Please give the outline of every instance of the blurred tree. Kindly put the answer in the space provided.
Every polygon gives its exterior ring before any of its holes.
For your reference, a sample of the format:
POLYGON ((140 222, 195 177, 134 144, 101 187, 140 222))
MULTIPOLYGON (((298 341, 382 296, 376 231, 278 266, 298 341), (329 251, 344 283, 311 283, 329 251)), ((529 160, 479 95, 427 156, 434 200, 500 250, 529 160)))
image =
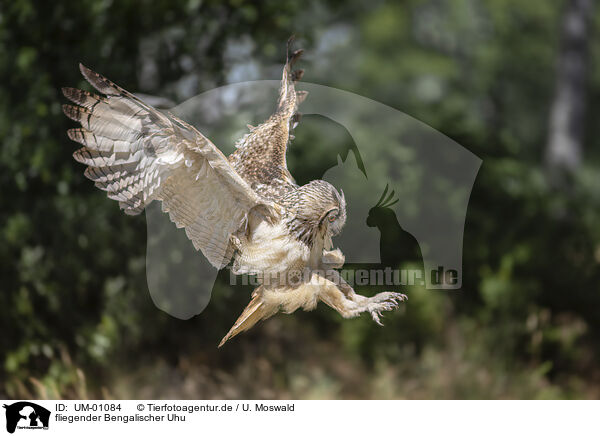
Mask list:
POLYGON ((546 159, 549 170, 553 173, 555 178, 563 176, 567 173, 573 173, 579 169, 582 159, 582 143, 584 130, 583 125, 585 117, 586 89, 586 82, 588 63, 588 36, 591 32, 590 25, 592 8, 593 4, 592 0, 571 0, 567 2, 561 29, 561 47, 557 62, 556 88, 554 101, 551 109, 549 125, 549 135, 546 153, 546 159))

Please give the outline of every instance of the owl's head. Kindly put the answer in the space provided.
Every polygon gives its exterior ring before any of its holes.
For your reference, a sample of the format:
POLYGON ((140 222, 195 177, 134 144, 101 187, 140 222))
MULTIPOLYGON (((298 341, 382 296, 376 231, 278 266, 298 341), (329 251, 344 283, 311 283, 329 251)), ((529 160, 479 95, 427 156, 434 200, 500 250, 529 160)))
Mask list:
POLYGON ((332 199, 331 204, 321 220, 326 223, 330 236, 334 236, 340 233, 346 221, 346 206, 345 197, 343 191, 341 191, 341 195, 334 187, 330 185, 332 189, 332 199))
POLYGON ((334 236, 340 233, 346 221, 346 204, 343 192, 341 194, 329 183, 322 180, 315 180, 300 188, 301 194, 301 207, 299 211, 300 215, 303 215, 307 222, 313 222, 323 231, 329 236, 334 236))

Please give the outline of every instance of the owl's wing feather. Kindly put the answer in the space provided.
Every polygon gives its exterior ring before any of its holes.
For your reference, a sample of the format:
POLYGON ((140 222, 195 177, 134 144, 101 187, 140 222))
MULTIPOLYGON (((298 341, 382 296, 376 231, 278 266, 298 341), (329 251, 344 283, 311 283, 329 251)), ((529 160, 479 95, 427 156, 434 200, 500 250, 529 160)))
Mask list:
POLYGON ((173 115, 160 112, 97 73, 80 64, 82 74, 103 96, 72 88, 63 88, 64 95, 78 106, 64 105, 63 110, 68 117, 80 123, 82 127, 69 130, 67 136, 85 146, 74 153, 75 160, 88 165, 84 174, 93 181, 97 187, 107 192, 109 198, 116 200, 127 214, 138 214, 154 200, 162 201, 162 208, 179 228, 183 228, 197 250, 201 250, 214 267, 221 268, 229 262, 231 255, 230 236, 240 228, 253 208, 272 219, 275 213, 272 204, 259 197, 232 167, 220 150, 196 129, 173 115))
POLYGON ((298 106, 306 97, 307 91, 296 91, 295 84, 303 76, 303 70, 291 70, 294 64, 302 54, 303 50, 297 50, 288 56, 283 72, 279 93, 279 97, 276 112, 263 123, 255 127, 251 127, 251 131, 239 140, 236 145, 237 150, 228 158, 238 173, 253 186, 260 185, 272 186, 283 184, 296 184, 287 168, 286 157, 287 146, 290 140, 290 133, 300 119, 300 115, 297 111, 298 106))

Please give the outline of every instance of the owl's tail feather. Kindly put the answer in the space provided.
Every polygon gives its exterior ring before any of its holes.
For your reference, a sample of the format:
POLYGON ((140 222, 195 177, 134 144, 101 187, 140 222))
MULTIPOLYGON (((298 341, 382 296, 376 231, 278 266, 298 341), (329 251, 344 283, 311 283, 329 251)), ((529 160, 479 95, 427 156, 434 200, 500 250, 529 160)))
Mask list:
POLYGON ((218 346, 219 348, 223 345, 230 339, 242 332, 248 330, 261 320, 266 319, 274 315, 278 310, 278 306, 272 304, 268 304, 262 297, 262 285, 253 292, 251 300, 229 331, 221 341, 218 346))

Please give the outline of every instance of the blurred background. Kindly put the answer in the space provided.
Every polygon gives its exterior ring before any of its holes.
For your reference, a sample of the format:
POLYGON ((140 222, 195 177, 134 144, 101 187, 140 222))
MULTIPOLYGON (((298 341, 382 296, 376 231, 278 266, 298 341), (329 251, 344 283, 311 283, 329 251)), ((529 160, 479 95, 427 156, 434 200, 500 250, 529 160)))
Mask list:
MULTIPOLYGON (((178 1, 86 0, 51 2, 15 0, 0 7, 0 398, 41 398, 348 399, 429 398, 600 398, 600 125, 595 118, 600 106, 600 10, 589 0, 548 1, 486 0, 385 2, 358 0, 178 1), (61 114, 61 86, 87 87, 76 68, 80 61, 132 91, 156 96, 173 105, 216 86, 250 80, 279 78, 287 40, 292 33, 306 51, 304 80, 364 95, 411 115, 458 142, 483 160, 467 211, 463 251, 463 286, 461 291, 413 290, 403 311, 387 316, 382 329, 366 316, 348 321, 321 303, 314 312, 275 316, 217 350, 216 346, 250 299, 251 286, 229 286, 228 272, 220 273, 209 304, 201 315, 183 322, 155 308, 146 284, 146 227, 144 215, 130 218, 83 176, 83 168, 70 158, 77 145, 67 139, 66 130, 74 124, 61 114)), ((314 156, 335 156, 354 147, 345 129, 321 117, 307 117, 299 127, 287 162, 300 183, 322 176, 332 163, 314 156)))

